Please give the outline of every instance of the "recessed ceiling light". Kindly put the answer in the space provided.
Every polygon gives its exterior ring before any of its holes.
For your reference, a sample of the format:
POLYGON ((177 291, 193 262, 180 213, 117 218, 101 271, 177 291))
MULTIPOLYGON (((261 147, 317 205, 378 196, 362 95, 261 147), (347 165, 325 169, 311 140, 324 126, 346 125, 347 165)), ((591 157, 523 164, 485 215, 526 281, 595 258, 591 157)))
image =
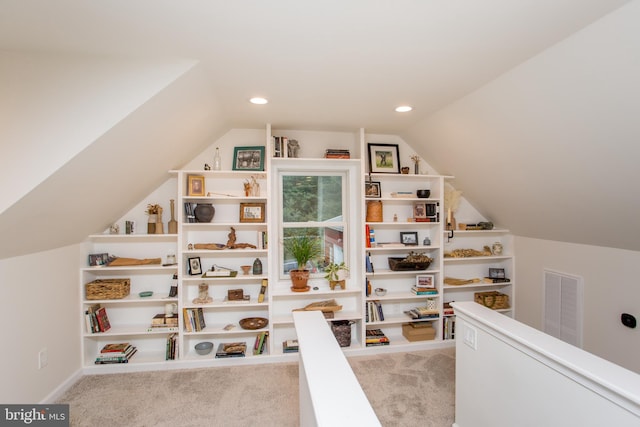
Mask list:
POLYGON ((412 107, 410 106, 399 106, 394 110, 397 112, 408 112, 412 110, 412 107))
POLYGON ((254 104, 260 105, 267 104, 268 102, 268 100, 264 98, 259 97, 255 97, 250 99, 250 102, 254 104))

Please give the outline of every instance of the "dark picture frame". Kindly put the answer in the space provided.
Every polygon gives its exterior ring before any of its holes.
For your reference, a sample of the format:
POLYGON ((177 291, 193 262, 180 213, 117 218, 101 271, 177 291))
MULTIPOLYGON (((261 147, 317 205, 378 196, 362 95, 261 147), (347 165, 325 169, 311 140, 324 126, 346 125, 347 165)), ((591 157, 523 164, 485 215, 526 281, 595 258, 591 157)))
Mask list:
POLYGON ((89 254, 88 256, 88 260, 89 266, 100 266, 107 265, 109 261, 109 258, 108 253, 102 253, 98 254, 89 254))
POLYGON ((505 274, 505 269, 503 268, 489 268, 489 278, 494 278, 503 279, 506 277, 505 274))
POLYGON ((244 223, 265 223, 265 203, 240 203, 240 207, 239 222, 244 223))
POLYGON ((205 180, 204 176, 194 175, 188 175, 187 180, 187 196, 205 196, 205 180))
POLYGON ((368 198, 381 198, 381 184, 380 182, 372 181, 366 181, 365 184, 365 197, 368 198))
POLYGON ((418 233, 416 232, 400 232, 400 242, 406 246, 417 246, 418 244, 418 233))
POLYGON ((197 275, 202 274, 202 268, 201 261, 200 257, 191 257, 189 258, 188 259, 188 271, 189 275, 197 275))
POLYGON ((399 148, 398 144, 390 144, 368 143, 369 167, 369 172, 374 173, 389 173, 400 174, 400 165, 399 148))
POLYGON ((265 146, 244 146, 242 147, 235 147, 234 150, 233 164, 232 169, 238 171, 264 171, 265 150, 265 146))

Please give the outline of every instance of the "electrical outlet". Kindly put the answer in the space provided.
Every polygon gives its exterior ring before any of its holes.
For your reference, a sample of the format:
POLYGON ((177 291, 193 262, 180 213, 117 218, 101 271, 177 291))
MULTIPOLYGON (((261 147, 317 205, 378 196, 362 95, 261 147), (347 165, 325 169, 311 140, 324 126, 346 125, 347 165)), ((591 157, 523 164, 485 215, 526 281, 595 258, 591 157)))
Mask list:
POLYGON ((466 345, 475 350, 477 349, 477 330, 469 325, 465 325, 463 337, 463 340, 466 345))
POLYGON ((47 348, 43 348, 38 354, 38 369, 41 369, 47 366, 48 362, 48 359, 47 348))

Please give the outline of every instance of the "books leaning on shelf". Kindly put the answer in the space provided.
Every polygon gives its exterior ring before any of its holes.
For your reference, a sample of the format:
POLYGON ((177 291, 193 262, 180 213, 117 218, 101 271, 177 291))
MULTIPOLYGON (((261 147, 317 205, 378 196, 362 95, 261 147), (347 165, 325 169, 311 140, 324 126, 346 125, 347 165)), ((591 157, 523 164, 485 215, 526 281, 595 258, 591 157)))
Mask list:
POLYGON ((366 337, 365 341, 367 347, 371 346, 375 346, 390 345, 390 339, 385 335, 381 329, 366 329, 366 337))
POLYGON ((439 316, 438 310, 430 309, 426 307, 417 307, 410 310, 403 312, 413 319, 417 320, 428 319, 437 319, 439 316))
POLYGON ((437 295, 438 293, 437 289, 424 287, 413 286, 411 289, 412 293, 418 295, 437 295))
POLYGON ((95 364, 105 364, 128 363, 132 356, 137 352, 137 348, 128 343, 113 343, 111 344, 106 344, 102 349, 96 358, 95 364))
POLYGON ((172 333, 167 337, 166 346, 165 360, 175 360, 178 350, 178 333, 172 333))
POLYGON ((87 332, 92 333, 97 333, 104 332, 108 331, 111 327, 109 319, 105 307, 101 306, 101 304, 91 304, 85 312, 85 320, 86 324, 87 332))
POLYGON ((269 335, 268 331, 264 331, 257 334, 256 339, 254 345, 253 354, 256 355, 264 354, 266 350, 267 346, 267 342, 268 336, 269 335))
POLYGON ((292 340, 287 340, 283 341, 282 346, 283 344, 283 353, 295 353, 299 351, 299 346, 297 338, 292 340))
POLYGON ((203 330, 206 326, 203 309, 200 307, 196 308, 183 308, 183 316, 184 328, 186 332, 198 332, 203 330))
POLYGON ((215 358, 219 358, 240 357, 245 357, 246 347, 246 343, 242 342, 236 342, 232 343, 220 343, 216 352, 215 358))
POLYGON ((444 317, 443 332, 443 339, 447 340, 448 339, 455 339, 455 321, 456 317, 454 316, 444 317))
POLYGON ((373 322, 384 321, 384 315, 382 307, 381 302, 376 300, 374 301, 367 301, 366 306, 367 310, 366 317, 366 322, 373 322))

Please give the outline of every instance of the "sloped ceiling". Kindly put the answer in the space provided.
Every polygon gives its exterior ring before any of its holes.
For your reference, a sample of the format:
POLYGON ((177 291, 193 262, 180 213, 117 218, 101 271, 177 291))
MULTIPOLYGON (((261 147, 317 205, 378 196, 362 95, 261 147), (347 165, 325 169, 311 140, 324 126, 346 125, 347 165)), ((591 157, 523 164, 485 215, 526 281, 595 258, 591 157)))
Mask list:
MULTIPOLYGON (((363 127, 370 133, 399 134, 440 172, 457 176, 454 183, 483 214, 520 235, 638 250, 640 246, 624 233, 611 231, 637 212, 634 184, 638 175, 627 165, 636 153, 631 140, 638 135, 636 124, 624 112, 639 98, 624 97, 622 104, 611 100, 640 86, 629 70, 608 80, 602 77, 624 65, 623 52, 638 52, 638 34, 624 17, 639 18, 637 2, 607 0, 525 1, 385 1, 369 0, 305 2, 291 0, 257 1, 200 1, 116 0, 108 2, 0 0, 0 50, 55 55, 95 55, 140 61, 190 61, 199 64, 100 137, 90 141, 49 178, 0 215, 0 233, 34 224, 21 217, 41 202, 75 202, 67 186, 97 175, 102 180, 117 171, 115 184, 82 201, 83 207, 63 207, 50 218, 70 227, 86 216, 86 207, 100 207, 100 218, 87 222, 76 234, 50 235, 44 243, 26 245, 19 251, 2 248, 2 257, 69 244, 99 229, 158 185, 168 169, 179 167, 231 127, 262 128, 267 122, 281 129, 351 130, 363 127), (266 96, 271 103, 258 107, 246 103, 251 96, 266 96), (411 104, 415 110, 405 115, 392 112, 398 104, 411 104), (599 233, 588 232, 584 219, 599 226, 599 233), (624 174, 624 179, 613 179, 616 169, 624 174), (144 161, 150 150, 155 153, 153 161, 144 161), (607 15, 626 3, 625 11, 607 15), (132 159, 123 160, 120 151, 126 151, 132 159), (619 190, 616 195, 605 193, 613 187, 619 190), (614 69, 602 66, 606 58, 614 69)), ((628 66, 638 67, 633 54, 628 66)), ((71 102, 60 95, 60 103, 71 102)))

